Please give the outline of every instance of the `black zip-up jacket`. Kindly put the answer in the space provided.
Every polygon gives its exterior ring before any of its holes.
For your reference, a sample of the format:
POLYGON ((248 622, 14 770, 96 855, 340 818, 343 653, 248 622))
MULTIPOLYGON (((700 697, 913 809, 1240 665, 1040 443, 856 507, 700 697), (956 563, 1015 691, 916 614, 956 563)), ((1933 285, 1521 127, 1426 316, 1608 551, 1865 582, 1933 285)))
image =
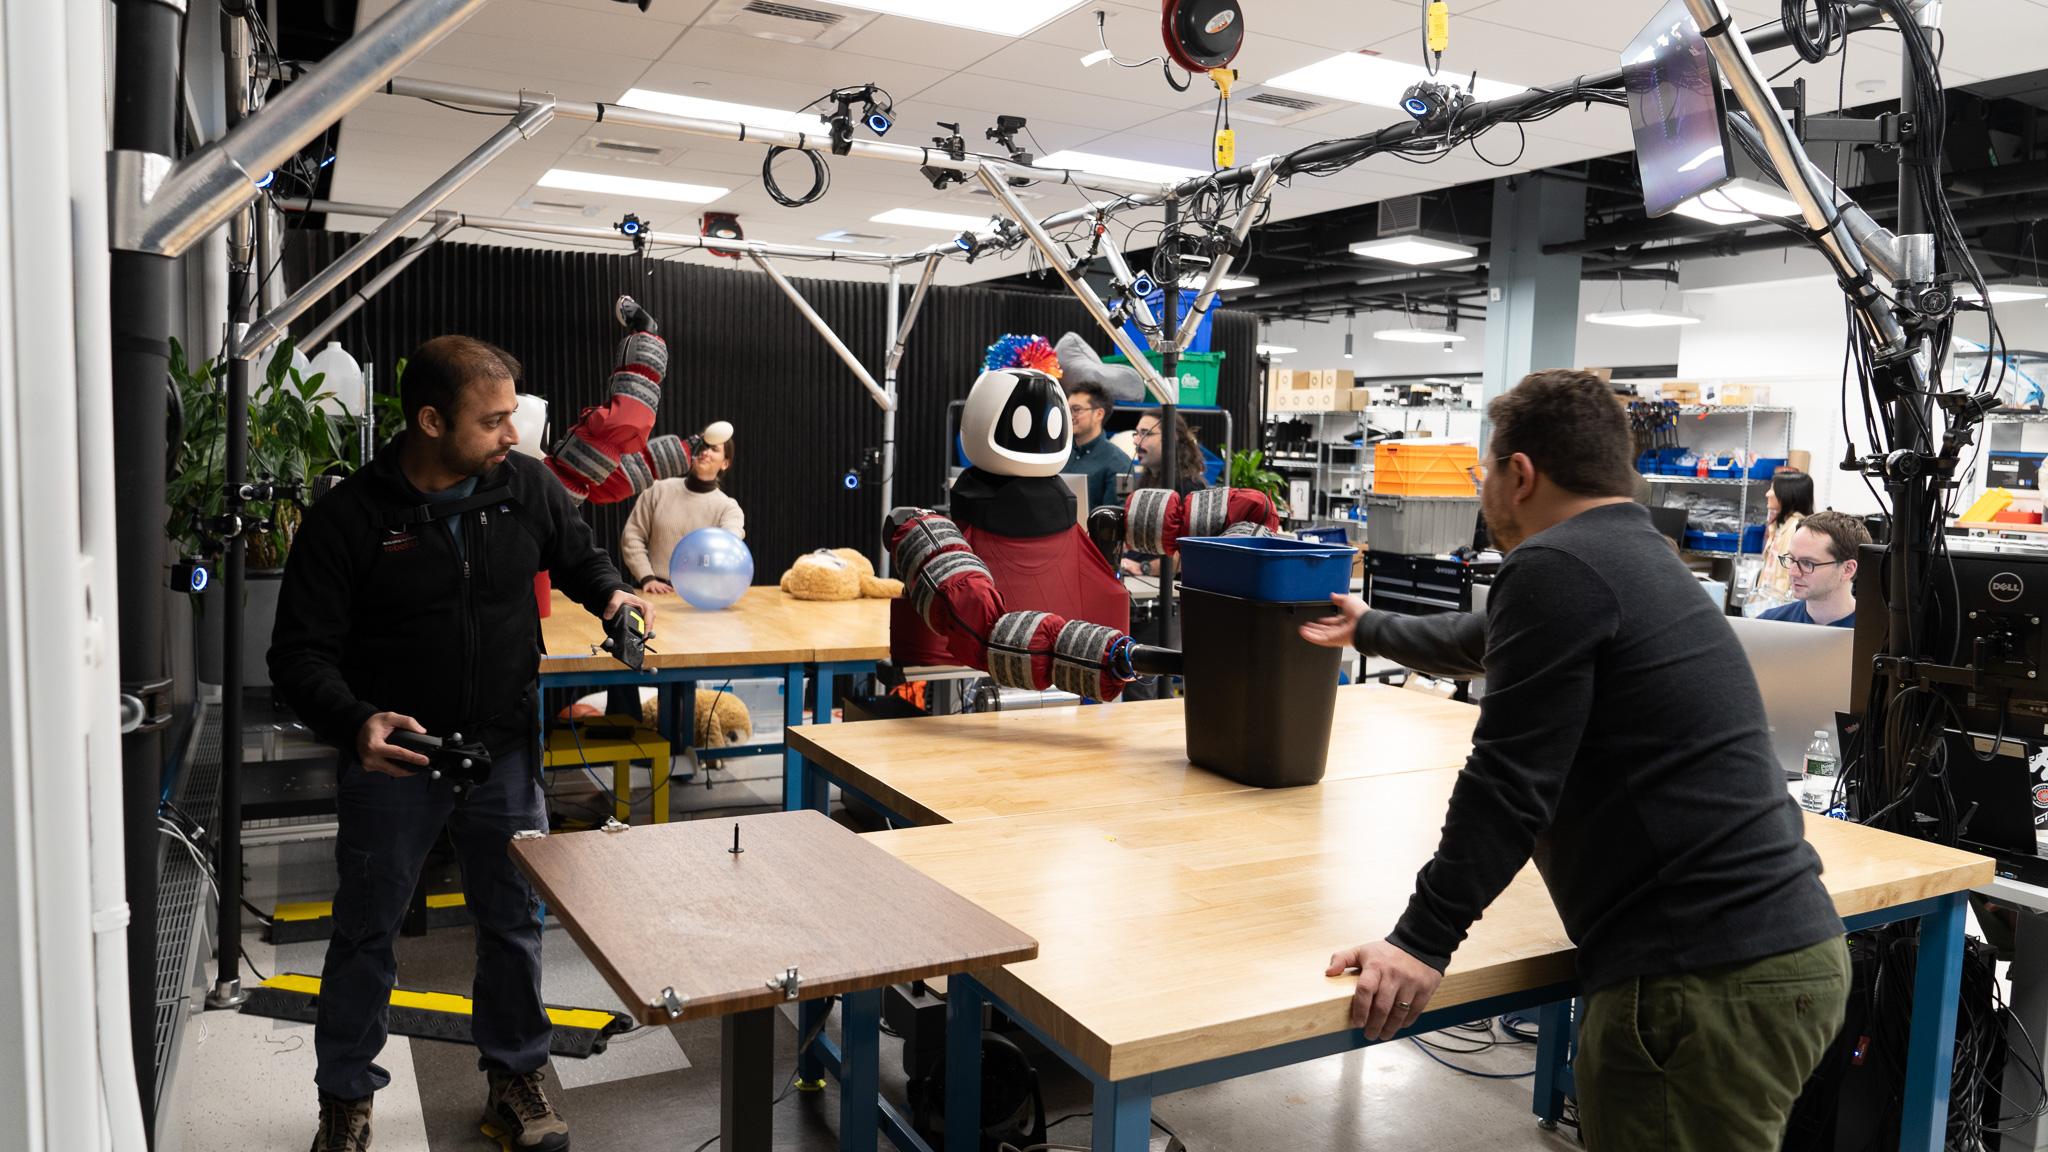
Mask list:
POLYGON ((460 732, 498 752, 532 739, 536 680, 541 644, 534 578, 544 568, 555 586, 592 613, 601 615, 615 590, 628 588, 557 479, 540 462, 516 452, 481 478, 463 516, 463 548, 459 551, 446 523, 399 468, 403 432, 370 463, 308 509, 287 560, 268 660, 273 684, 297 715, 323 742, 351 751, 363 722, 380 710, 413 716, 434 736, 460 732))

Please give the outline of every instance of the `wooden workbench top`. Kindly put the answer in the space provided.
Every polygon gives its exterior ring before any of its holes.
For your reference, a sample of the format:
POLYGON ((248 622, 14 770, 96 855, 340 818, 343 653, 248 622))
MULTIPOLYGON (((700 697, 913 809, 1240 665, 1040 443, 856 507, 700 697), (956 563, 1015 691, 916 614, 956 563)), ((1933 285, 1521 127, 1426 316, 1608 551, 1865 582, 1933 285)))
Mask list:
POLYGON ((674 989, 686 1020, 773 1006, 786 999, 767 980, 797 967, 803 1000, 988 967, 1036 955, 1032 939, 818 813, 800 811, 720 820, 690 821, 514 840, 509 850, 585 953, 643 1025, 673 1022, 662 1004, 664 989, 674 989), (744 852, 730 854, 735 826, 744 852))
MULTIPOLYGON (((881 660, 889 651, 889 601, 869 599, 840 602, 799 601, 770 585, 750 588, 737 603, 721 611, 696 610, 679 596, 647 596, 655 610, 653 646, 645 665, 656 670, 742 665, 881 660)), ((543 674, 619 671, 623 666, 607 654, 591 652, 604 636, 603 624, 556 589, 550 616, 540 622, 547 655, 540 666, 543 674)))
MULTIPOLYGON (((1183 700, 1173 699, 1066 708, 799 727, 788 731, 788 743, 832 774, 915 824, 934 824, 1248 790, 1245 786, 1186 762, 1183 700)), ((1339 688, 1325 780, 1458 766, 1464 763, 1478 709, 1421 693, 1372 685, 1339 688)))
MULTIPOLYGON (((1433 853, 1457 770, 1443 768, 1328 781, 1312 788, 1190 795, 1144 804, 1076 809, 874 834, 868 839, 1041 942, 1040 958, 983 975, 994 992, 1099 1073, 1121 1079, 1345 1030, 1353 979, 1322 976, 1330 953, 1387 932, 1406 906, 1416 871, 1433 853)), ((1574 976, 1574 954, 1540 878, 1530 866, 1474 926, 1432 1004, 1439 1008, 1566 981, 1574 976)), ((1835 821, 1808 816, 1809 835, 1827 865, 1826 882, 1844 916, 1988 883, 1994 866, 1984 858, 1835 821)), ((1004 749, 984 747, 979 765, 1005 760, 1004 749)))

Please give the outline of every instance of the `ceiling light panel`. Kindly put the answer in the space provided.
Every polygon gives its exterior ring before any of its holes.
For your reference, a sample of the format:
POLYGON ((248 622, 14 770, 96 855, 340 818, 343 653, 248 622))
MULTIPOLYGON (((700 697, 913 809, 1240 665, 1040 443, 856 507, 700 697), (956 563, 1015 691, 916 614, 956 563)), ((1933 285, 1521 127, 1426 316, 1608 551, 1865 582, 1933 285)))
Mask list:
POLYGON ((548 171, 536 181, 538 186, 584 192, 625 199, 645 199, 694 204, 707 204, 719 200, 730 192, 729 188, 556 168, 548 171))
POLYGON ((925 22, 963 28, 1009 37, 1021 37, 1081 6, 1081 0, 1004 0, 1000 3, 976 0, 831 0, 835 5, 925 22))

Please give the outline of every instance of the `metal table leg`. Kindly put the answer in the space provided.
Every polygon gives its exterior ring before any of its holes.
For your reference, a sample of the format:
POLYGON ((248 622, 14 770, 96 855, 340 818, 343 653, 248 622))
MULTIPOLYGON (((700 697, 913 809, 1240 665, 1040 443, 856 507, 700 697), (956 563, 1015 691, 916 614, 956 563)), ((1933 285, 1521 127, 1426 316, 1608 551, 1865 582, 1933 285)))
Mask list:
POLYGON ((1099 1081, 1094 1086, 1094 1104, 1092 1152, 1146 1152, 1150 1145, 1151 1117, 1151 1094, 1148 1083, 1142 1079, 1115 1082, 1099 1081))
MULTIPOLYGON (((2022 907, 2018 912, 2014 962, 2010 968, 2013 1023, 2007 1032, 2010 1049, 2002 1087, 2007 1101, 2028 1101, 2038 1094, 2031 1068, 2048 1037, 2048 914, 2022 907)), ((2001 1147, 2029 1152, 2048 1152, 2048 1122, 2029 1118, 2002 1138, 2001 1147)))
POLYGON ((879 1052, 881 989, 843 994, 840 1075, 840 1146, 843 1152, 865 1152, 879 1145, 879 1052))
POLYGON ((1554 1129, 1563 1114, 1563 1106, 1568 1091, 1569 1067, 1572 1051, 1573 1004, 1570 1000, 1545 1005, 1538 1010, 1538 1032, 1534 1109, 1544 1129, 1554 1129))
POLYGON ((787 731, 804 723, 804 669, 802 665, 789 665, 784 672, 785 731, 783 808, 786 812, 803 809, 806 772, 803 756, 795 748, 787 746, 787 731))
POLYGON ((728 1014, 721 1021, 721 1126, 720 1148, 725 1152, 768 1152, 772 1143, 772 1104, 775 1096, 774 1037, 777 1013, 772 1008, 728 1014))
POLYGON ((981 1042, 984 996, 980 983, 961 974, 947 980, 945 1140, 944 1152, 980 1152, 981 1088, 981 1042))
POLYGON ((1942 1152, 1948 1115, 1965 920, 1965 894, 1955 893, 1934 900, 1935 909, 1921 916, 1900 1142, 1901 1152, 1942 1152))

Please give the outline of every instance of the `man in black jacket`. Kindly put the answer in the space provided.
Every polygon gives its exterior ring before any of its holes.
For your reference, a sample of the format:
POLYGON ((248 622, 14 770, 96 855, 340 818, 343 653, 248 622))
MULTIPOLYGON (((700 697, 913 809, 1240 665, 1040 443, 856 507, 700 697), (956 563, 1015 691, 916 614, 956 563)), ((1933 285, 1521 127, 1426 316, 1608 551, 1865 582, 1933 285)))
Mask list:
MULTIPOLYGON (((1385 939, 1335 953, 1326 975, 1358 970, 1351 1015, 1371 1039, 1390 1039, 1421 1016, 1466 932, 1533 856, 1574 945, 1586 1001, 1575 1068, 1585 1144, 1596 1152, 1776 1152, 1793 1103, 1842 1023, 1849 975, 1843 932, 1774 754, 1757 685, 1733 631, 1632 497, 1632 455, 1625 417, 1603 384, 1585 372, 1538 372, 1495 401, 1480 498, 1489 530, 1507 553, 1489 601, 1483 636, 1470 616, 1443 624, 1437 664, 1483 665, 1488 683, 1468 760, 1455 785, 1436 855, 1421 870, 1408 907, 1385 939)), ((1310 641, 1338 648, 1361 637, 1362 605, 1340 599, 1341 614, 1303 628, 1310 641)))
POLYGON ((374 1061, 387 1036, 388 999, 397 974, 393 942, 426 857, 445 825, 452 831, 478 940, 472 1030, 490 1086, 483 1119, 515 1149, 560 1152, 569 1147, 568 1126, 542 1092, 552 1026, 541 1001, 541 928, 536 897, 506 851, 514 833, 548 826, 532 752, 540 637, 534 583, 540 570, 582 607, 608 619, 627 605, 649 610, 627 587, 557 479, 539 461, 513 452, 518 363, 504 351, 464 336, 429 340, 409 360, 401 389, 408 427, 368 465, 306 511, 287 563, 269 658, 273 682, 297 714, 322 740, 341 750, 336 857, 340 875, 315 1027, 321 1121, 313 1152, 362 1152, 369 1147, 371 1098, 390 1078, 374 1061), (486 781, 464 790, 419 770, 428 759, 389 741, 400 730, 482 741, 496 761, 486 781))

